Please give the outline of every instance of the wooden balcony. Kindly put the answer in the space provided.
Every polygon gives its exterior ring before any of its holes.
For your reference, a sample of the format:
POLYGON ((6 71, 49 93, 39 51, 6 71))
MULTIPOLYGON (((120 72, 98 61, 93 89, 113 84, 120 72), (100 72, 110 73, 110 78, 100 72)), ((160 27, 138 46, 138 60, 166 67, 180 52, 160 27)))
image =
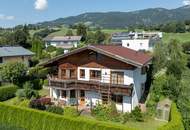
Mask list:
POLYGON ((73 90, 71 89, 79 90, 96 91, 100 92, 101 93, 119 93, 124 95, 131 96, 133 87, 133 84, 129 85, 115 84, 107 83, 103 83, 99 81, 89 80, 91 81, 86 81, 74 79, 66 79, 52 78, 49 77, 49 86, 51 87, 55 87, 60 88, 66 90, 73 90))

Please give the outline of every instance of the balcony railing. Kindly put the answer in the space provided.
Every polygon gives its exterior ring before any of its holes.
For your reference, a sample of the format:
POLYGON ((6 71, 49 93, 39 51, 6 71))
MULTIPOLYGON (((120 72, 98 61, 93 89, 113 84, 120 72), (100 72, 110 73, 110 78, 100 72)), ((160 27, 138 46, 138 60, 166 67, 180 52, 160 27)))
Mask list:
POLYGON ((98 81, 96 81, 92 80, 88 81, 73 79, 61 79, 53 77, 49 77, 49 86, 54 87, 62 88, 65 89, 69 89, 69 90, 73 89, 86 90, 97 91, 101 91, 103 93, 109 93, 107 92, 115 93, 119 92, 120 93, 131 95, 133 87, 133 84, 129 85, 119 84, 105 83, 98 81))

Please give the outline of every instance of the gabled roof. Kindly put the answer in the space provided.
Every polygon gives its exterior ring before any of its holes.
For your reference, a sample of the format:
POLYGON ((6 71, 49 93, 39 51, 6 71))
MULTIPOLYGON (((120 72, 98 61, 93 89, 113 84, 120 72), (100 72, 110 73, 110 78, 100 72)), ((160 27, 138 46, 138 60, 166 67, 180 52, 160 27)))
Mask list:
POLYGON ((83 36, 52 36, 54 37, 46 36, 48 37, 44 38, 44 41, 80 41, 82 37, 83 36))
POLYGON ((0 47, 0 57, 4 57, 19 56, 30 56, 34 55, 34 53, 22 47, 0 47))
POLYGON ((129 64, 133 65, 137 67, 145 66, 146 65, 150 63, 152 59, 152 57, 142 52, 135 51, 131 49, 120 46, 108 45, 89 45, 89 46, 77 49, 70 52, 66 54, 61 55, 54 58, 45 63, 41 64, 42 65, 46 66, 47 65, 55 62, 61 59, 66 57, 83 51, 89 49, 87 50, 92 50, 99 53, 110 57, 123 62, 129 64))

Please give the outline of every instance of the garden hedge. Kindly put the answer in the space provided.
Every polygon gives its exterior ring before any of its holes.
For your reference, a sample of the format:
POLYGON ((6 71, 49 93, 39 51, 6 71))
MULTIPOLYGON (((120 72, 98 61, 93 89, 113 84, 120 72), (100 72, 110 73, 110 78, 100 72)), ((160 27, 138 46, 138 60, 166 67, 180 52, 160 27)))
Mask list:
POLYGON ((0 101, 5 101, 15 96, 16 90, 17 92, 17 87, 14 85, 8 85, 0 87, 0 101))
POLYGON ((163 126, 158 129, 159 130, 184 130, 184 127, 182 122, 182 118, 180 112, 179 112, 175 103, 172 104, 172 105, 170 117, 170 122, 163 126))
POLYGON ((49 113, 41 111, 25 108, 21 108, 19 107, 6 105, 2 103, 0 103, 0 114, 1 112, 0 119, 0 123, 5 124, 10 124, 14 126, 23 128, 29 130, 136 130, 132 128, 128 128, 127 126, 115 124, 113 123, 107 123, 84 118, 80 117, 73 118, 49 113))

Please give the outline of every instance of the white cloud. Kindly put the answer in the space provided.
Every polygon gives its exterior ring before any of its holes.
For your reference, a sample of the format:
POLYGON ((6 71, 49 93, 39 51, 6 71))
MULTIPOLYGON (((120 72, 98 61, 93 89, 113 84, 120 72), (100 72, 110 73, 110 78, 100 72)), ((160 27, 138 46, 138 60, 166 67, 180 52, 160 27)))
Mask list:
POLYGON ((183 5, 190 5, 190 0, 183 0, 183 5))
POLYGON ((2 14, 0 14, 0 20, 14 20, 15 18, 15 16, 9 16, 2 14))
POLYGON ((48 7, 48 1, 46 0, 36 0, 34 6, 36 10, 41 10, 39 11, 44 10, 48 7))

